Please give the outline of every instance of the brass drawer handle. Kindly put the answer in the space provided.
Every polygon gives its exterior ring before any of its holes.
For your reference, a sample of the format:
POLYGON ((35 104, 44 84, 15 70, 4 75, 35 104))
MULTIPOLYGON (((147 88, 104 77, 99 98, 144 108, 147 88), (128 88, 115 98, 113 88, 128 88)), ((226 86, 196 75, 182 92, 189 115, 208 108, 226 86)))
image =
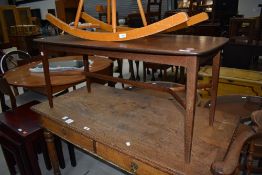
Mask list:
POLYGON ((137 169, 138 169, 138 165, 136 163, 132 162, 131 163, 131 171, 129 171, 133 174, 131 175, 136 175, 137 169))

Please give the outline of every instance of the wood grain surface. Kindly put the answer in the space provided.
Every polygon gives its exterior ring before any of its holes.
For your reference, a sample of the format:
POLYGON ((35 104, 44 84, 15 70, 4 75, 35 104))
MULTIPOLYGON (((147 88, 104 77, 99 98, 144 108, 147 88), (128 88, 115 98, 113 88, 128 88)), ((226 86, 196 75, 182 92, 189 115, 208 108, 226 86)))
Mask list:
POLYGON ((43 127, 73 143, 108 160, 128 171, 131 170, 131 163, 138 165, 137 174, 153 174, 161 172, 161 174, 211 174, 210 169, 211 164, 216 160, 222 160, 231 141, 233 135, 238 125, 239 117, 217 111, 213 127, 209 127, 209 110, 206 108, 196 108, 195 122, 192 152, 192 156, 190 164, 185 164, 184 153, 184 111, 171 97, 166 94, 162 97, 116 89, 95 84, 92 84, 92 93, 87 93, 87 89, 83 88, 72 92, 54 99, 54 108, 50 108, 47 101, 32 108, 42 115, 43 127), (85 148, 85 138, 93 141, 93 149, 89 148, 90 144, 85 148), (62 118, 67 116, 75 121, 68 125, 62 118), (83 141, 76 140, 76 134, 81 136, 83 141), (91 128, 85 131, 84 127, 91 128), (62 128, 58 132, 56 128, 62 128), (48 124, 52 123, 53 127, 48 124))

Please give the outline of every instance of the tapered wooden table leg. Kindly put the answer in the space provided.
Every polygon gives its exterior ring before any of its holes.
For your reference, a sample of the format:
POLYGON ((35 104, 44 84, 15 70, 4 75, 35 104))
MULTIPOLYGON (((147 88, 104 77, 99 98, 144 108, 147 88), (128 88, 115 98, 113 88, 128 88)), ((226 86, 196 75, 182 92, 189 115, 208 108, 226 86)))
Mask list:
POLYGON ((42 49, 41 53, 43 66, 45 81, 46 85, 46 90, 49 102, 49 105, 52 109, 53 107, 53 103, 52 88, 50 76, 49 67, 48 54, 46 50, 45 50, 43 46, 42 45, 42 49))
POLYGON ((61 173, 59 167, 59 163, 56 151, 54 142, 54 138, 50 131, 45 130, 44 132, 45 140, 47 144, 48 150, 49 155, 52 166, 53 167, 54 175, 61 175, 61 173))
POLYGON ((221 58, 220 57, 220 52, 213 58, 212 75, 212 79, 211 96, 211 100, 209 118, 209 125, 212 126, 213 126, 215 113, 216 102, 218 86, 219 79, 220 63, 221 58))
POLYGON ((197 77, 198 65, 199 63, 198 58, 191 58, 190 64, 187 67, 187 82, 186 87, 187 85, 186 94, 186 113, 184 126, 185 130, 184 132, 185 136, 184 139, 185 137, 185 161, 186 163, 190 163, 191 153, 192 144, 193 132, 194 121, 195 111, 196 96, 197 82, 197 77))
MULTIPOLYGON (((84 70, 86 72, 90 72, 89 67, 89 60, 88 55, 83 55, 84 70)), ((91 91, 91 81, 90 77, 86 76, 86 81, 87 89, 90 94, 91 91)))

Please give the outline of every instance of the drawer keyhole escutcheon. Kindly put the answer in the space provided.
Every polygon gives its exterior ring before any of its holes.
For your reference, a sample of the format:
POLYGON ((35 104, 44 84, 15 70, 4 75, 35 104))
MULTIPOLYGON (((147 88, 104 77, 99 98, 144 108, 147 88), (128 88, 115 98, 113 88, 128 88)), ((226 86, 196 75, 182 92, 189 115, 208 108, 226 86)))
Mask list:
POLYGON ((138 169, 138 165, 136 163, 132 162, 131 163, 131 171, 132 175, 136 175, 137 169, 138 169))

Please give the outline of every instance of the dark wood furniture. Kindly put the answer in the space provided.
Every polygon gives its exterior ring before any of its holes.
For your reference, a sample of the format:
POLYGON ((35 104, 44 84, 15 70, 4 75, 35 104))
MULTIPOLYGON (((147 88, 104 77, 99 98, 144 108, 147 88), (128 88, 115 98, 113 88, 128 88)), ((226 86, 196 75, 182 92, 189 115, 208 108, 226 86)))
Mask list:
POLYGON ((224 48, 223 54, 222 65, 224 67, 229 67, 243 69, 249 69, 252 64, 254 58, 262 55, 262 43, 255 44, 255 43, 250 44, 242 43, 228 43, 224 48))
POLYGON ((239 118, 221 111, 217 111, 213 127, 209 126, 208 117, 209 109, 196 107, 196 113, 191 161, 189 164, 185 162, 184 157, 185 148, 183 143, 184 139, 183 129, 184 112, 172 96, 163 92, 158 92, 140 93, 112 88, 92 83, 92 93, 87 93, 86 89, 82 88, 54 99, 54 108, 50 108, 47 102, 41 104, 33 107, 33 109, 42 115, 41 120, 42 126, 47 129, 45 134, 51 160, 56 175, 60 174, 57 164, 56 154, 54 150, 53 134, 57 135, 90 153, 98 156, 133 174, 141 175, 152 174, 159 174, 163 175, 174 174, 210 174, 210 167, 212 162, 216 160, 222 160, 226 153, 232 137, 237 127, 239 118), (69 119, 74 120, 71 123, 67 121, 69 119), (68 116, 68 119, 63 119, 64 116, 68 116))
MULTIPOLYGON (((22 87, 37 91, 46 94, 45 87, 45 82, 44 78, 43 73, 32 73, 29 69, 34 67, 41 62, 39 61, 35 62, 32 62, 32 63, 17 67, 17 68, 10 71, 6 72, 4 76, 7 80, 10 85, 17 87, 22 87)), ((53 88, 53 93, 56 93, 66 89, 80 83, 85 81, 85 77, 86 76, 82 75, 82 71, 65 71, 63 72, 51 73, 51 80, 53 88)), ((94 61, 94 62, 90 68, 90 71, 93 72, 103 73, 108 75, 112 75, 112 61, 104 58, 99 59, 99 58, 94 57, 90 57, 90 60, 94 61)), ((78 60, 83 58, 80 56, 67 56, 65 57, 58 57, 51 60, 55 61, 78 60)))
POLYGON ((29 7, 17 7, 13 5, 0 5, 0 42, 3 43, 7 43, 9 42, 9 38, 10 26, 21 25, 25 25, 32 24, 31 14, 30 9, 29 7))
POLYGON ((162 0, 148 0, 147 3, 147 15, 148 19, 147 20, 149 24, 153 23, 157 21, 161 20, 161 16, 162 4, 162 0))
POLYGON ((79 1, 79 0, 75 1, 77 0, 57 0, 55 1, 56 9, 56 13, 58 18, 67 23, 73 22, 75 18, 75 16, 77 9, 79 1))
POLYGON ((248 140, 257 138, 261 138, 262 130, 262 110, 259 110, 252 113, 251 118, 252 123, 248 126, 242 125, 242 127, 239 132, 236 133, 234 141, 233 141, 228 150, 228 152, 223 161, 216 161, 212 166, 212 172, 217 175, 233 174, 238 165, 240 154, 242 147, 248 140))
POLYGON ((232 18, 230 19, 229 28, 229 37, 231 42, 235 42, 236 43, 240 42, 248 44, 252 44, 253 40, 256 40, 257 35, 256 28, 258 21, 259 18, 232 18))
POLYGON ((190 162, 192 144, 195 108, 195 102, 197 83, 197 73, 199 65, 202 61, 211 60, 213 61, 213 76, 211 88, 212 107, 210 113, 209 124, 213 127, 216 102, 216 97, 220 63, 220 51, 227 42, 229 40, 225 38, 189 36, 157 35, 135 40, 124 42, 102 42, 85 40, 68 35, 63 35, 61 36, 49 37, 35 40, 39 45, 43 51, 43 55, 42 59, 44 68, 46 87, 46 91, 48 95, 50 108, 54 108, 52 96, 53 91, 51 83, 49 69, 48 53, 53 50, 62 51, 69 51, 84 55, 85 68, 87 81, 87 87, 89 92, 91 91, 90 84, 92 78, 97 78, 109 81, 116 81, 142 87, 152 88, 158 90, 167 92, 173 95, 185 110, 184 131, 184 159, 186 163, 190 162), (186 101, 182 101, 175 93, 176 89, 172 89, 151 85, 146 85, 142 83, 125 80, 97 74, 89 72, 88 59, 88 54, 97 55, 102 55, 122 59, 138 60, 162 64, 167 64, 186 67, 187 71, 187 86, 183 88, 186 89, 186 101))
POLYGON ((2 147, 3 151, 9 170, 12 175, 16 174, 15 167, 14 169, 15 163, 18 165, 19 171, 21 175, 40 175, 41 173, 38 163, 37 152, 37 146, 40 146, 43 154, 47 169, 51 169, 51 165, 50 163, 46 145, 44 141, 43 130, 38 121, 39 115, 31 110, 30 111, 30 107, 39 103, 34 101, 26 104, 17 108, 12 111, 5 112, 0 114, 0 143, 2 147))

